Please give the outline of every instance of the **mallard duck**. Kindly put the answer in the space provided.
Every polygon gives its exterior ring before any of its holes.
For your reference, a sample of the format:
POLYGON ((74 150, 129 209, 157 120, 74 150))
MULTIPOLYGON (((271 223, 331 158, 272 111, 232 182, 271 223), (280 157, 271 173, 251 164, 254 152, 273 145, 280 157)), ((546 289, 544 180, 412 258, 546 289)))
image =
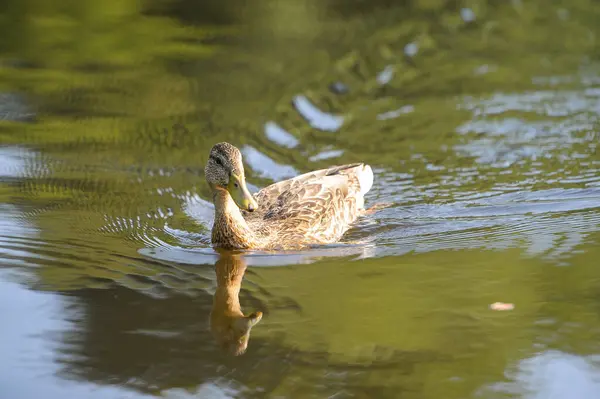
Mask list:
POLYGON ((371 167, 362 163, 348 164, 310 172, 267 186, 254 195, 250 193, 246 185, 242 154, 236 147, 223 141, 212 147, 205 169, 205 177, 212 191, 212 197, 215 208, 214 224, 212 230, 212 243, 214 247, 229 249, 260 249, 264 250, 301 248, 307 246, 337 242, 364 210, 364 195, 371 189, 373 182, 373 173, 371 167))

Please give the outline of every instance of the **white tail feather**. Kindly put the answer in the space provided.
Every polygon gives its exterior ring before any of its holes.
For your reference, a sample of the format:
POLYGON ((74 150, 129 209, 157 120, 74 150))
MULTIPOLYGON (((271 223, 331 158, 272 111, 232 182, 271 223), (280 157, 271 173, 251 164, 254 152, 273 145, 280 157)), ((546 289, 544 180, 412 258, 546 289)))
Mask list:
POLYGON ((368 165, 362 165, 364 166, 357 171, 357 176, 359 181, 360 187, 360 194, 364 196, 372 187, 374 179, 373 173, 371 167, 368 165))

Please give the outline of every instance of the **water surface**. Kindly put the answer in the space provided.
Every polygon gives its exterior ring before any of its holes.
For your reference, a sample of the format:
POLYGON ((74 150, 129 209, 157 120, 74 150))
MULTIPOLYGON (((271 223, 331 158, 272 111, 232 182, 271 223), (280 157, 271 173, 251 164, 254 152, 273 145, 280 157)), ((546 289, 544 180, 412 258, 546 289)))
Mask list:
POLYGON ((467 2, 462 5, 443 1, 387 2, 336 1, 284 3, 259 1, 243 7, 235 2, 174 2, 94 1, 75 7, 59 1, 42 7, 37 0, 5 1, 0 52, 0 310, 6 322, 0 333, 0 398, 261 398, 265 397, 402 398, 589 398, 600 396, 600 321, 598 310, 600 239, 600 159, 599 155, 600 65, 597 61, 600 7, 592 2, 467 2), (372 164, 376 179, 366 203, 390 206, 360 219, 339 244, 285 253, 248 252, 231 259, 210 249, 213 206, 202 173, 210 147, 218 141, 229 141, 242 149, 251 191, 294 175, 333 164, 361 161, 372 164), (252 328, 247 353, 230 357, 212 336, 209 323, 224 263, 237 270, 241 286, 239 300, 243 312, 263 311, 262 320, 252 328), (495 302, 513 303, 513 311, 495 312, 488 306, 495 302))

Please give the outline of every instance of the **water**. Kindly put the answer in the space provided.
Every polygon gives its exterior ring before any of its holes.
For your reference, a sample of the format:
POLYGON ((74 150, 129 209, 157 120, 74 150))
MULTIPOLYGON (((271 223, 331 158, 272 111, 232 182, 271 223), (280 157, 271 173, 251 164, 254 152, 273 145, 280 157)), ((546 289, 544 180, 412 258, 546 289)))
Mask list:
POLYGON ((87 2, 79 7, 19 0, 5 2, 0 49, 0 308, 5 321, 0 333, 0 399, 46 398, 250 398, 254 397, 409 398, 590 398, 600 396, 600 321, 598 317, 600 237, 600 159, 599 155, 600 65, 597 61, 599 5, 583 0, 549 6, 541 1, 455 4, 443 1, 387 2, 334 1, 285 3, 258 1, 243 7, 235 2, 147 2, 143 10, 136 1, 87 2), (390 206, 359 220, 339 244, 285 253, 218 254, 209 247, 213 208, 202 173, 210 147, 219 140, 232 142, 243 151, 251 190, 294 175, 333 164, 362 161, 372 164, 376 179, 366 203, 390 206), (245 315, 260 310, 263 318, 251 329, 247 353, 234 357, 223 351, 210 326, 229 322, 223 305, 237 300, 245 315), (495 301, 515 304, 512 311, 499 312, 489 309, 495 301), (237 276, 230 285, 222 283, 227 272, 237 276))

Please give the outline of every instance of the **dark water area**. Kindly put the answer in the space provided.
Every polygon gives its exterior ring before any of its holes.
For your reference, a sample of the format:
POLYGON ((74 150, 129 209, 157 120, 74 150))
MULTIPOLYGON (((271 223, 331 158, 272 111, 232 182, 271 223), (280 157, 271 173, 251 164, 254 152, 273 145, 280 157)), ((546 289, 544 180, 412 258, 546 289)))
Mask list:
POLYGON ((600 4, 592 1, 456 1, 442 0, 208 1, 164 0, 74 1, 6 0, 0 2, 0 316, 0 399, 59 398, 534 398, 600 398, 600 108, 600 4), (214 210, 203 172, 211 146, 224 140, 241 149, 251 191, 298 174, 336 164, 363 162, 372 165, 376 177, 366 205, 390 204, 379 212, 361 217, 339 243, 299 251, 216 253, 209 243, 214 210), (233 357, 210 326, 230 324, 239 304, 244 315, 262 311, 262 318, 252 327, 246 353, 233 357), (513 310, 495 311, 489 306, 497 302, 514 304, 513 310))

